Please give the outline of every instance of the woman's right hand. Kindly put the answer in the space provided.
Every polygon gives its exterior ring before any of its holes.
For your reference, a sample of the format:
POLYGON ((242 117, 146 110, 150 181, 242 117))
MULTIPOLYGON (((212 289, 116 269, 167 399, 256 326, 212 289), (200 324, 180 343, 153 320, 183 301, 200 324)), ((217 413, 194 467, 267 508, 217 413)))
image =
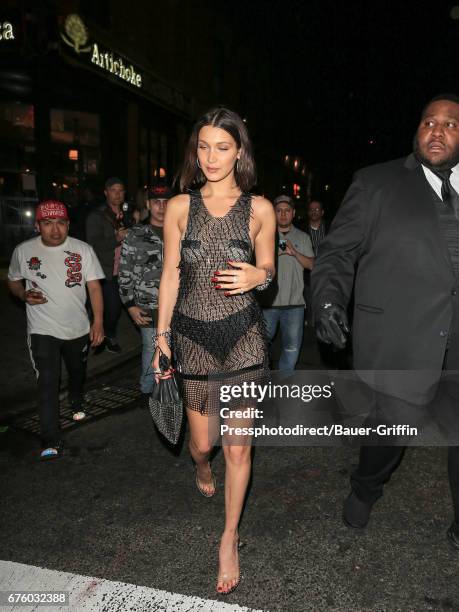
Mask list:
POLYGON ((157 384, 161 379, 166 379, 171 377, 173 372, 172 367, 160 374, 160 367, 159 362, 160 354, 162 353, 171 360, 172 355, 171 350, 166 341, 165 338, 160 337, 158 340, 157 346, 154 353, 152 363, 152 368, 155 375, 155 380, 157 384))

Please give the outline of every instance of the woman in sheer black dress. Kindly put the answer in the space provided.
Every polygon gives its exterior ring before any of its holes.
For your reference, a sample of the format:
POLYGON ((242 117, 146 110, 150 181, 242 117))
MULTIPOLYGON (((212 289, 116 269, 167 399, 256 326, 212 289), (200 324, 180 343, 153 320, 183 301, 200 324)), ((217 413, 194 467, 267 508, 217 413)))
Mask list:
MULTIPOLYGON (((255 182, 255 171, 250 142, 245 124, 237 114, 227 109, 218 108, 206 113, 194 126, 189 142, 181 177, 181 190, 185 193, 169 200, 164 225, 164 261, 159 293, 159 307, 157 347, 153 361, 154 370, 159 370, 159 349, 170 357, 171 351, 168 341, 172 335, 172 352, 177 370, 183 382, 185 404, 190 430, 190 452, 196 466, 196 483, 200 492, 208 498, 214 495, 217 484, 208 459, 215 439, 211 421, 218 420, 219 410, 218 394, 214 391, 221 383, 230 384, 265 380, 268 368, 266 340, 263 319, 252 290, 266 286, 274 273, 274 251, 275 217, 271 203, 263 197, 250 195, 250 190, 255 182)), ((240 579, 238 552, 238 527, 251 469, 251 447, 247 440, 239 443, 234 440, 222 442, 226 466, 225 483, 225 525, 220 544, 217 592, 227 594, 236 588, 240 579)), ((240 402, 231 406, 232 410, 245 406, 240 402)))

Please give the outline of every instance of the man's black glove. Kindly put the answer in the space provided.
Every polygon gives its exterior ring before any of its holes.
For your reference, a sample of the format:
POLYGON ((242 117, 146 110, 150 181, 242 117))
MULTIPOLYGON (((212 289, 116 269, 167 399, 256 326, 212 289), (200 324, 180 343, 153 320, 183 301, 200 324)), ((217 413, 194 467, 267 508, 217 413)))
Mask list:
POLYGON ((327 344, 331 344, 337 349, 344 349, 347 340, 346 335, 350 332, 349 325, 345 309, 338 304, 330 303, 326 303, 321 305, 315 315, 315 320, 316 334, 319 340, 327 344))

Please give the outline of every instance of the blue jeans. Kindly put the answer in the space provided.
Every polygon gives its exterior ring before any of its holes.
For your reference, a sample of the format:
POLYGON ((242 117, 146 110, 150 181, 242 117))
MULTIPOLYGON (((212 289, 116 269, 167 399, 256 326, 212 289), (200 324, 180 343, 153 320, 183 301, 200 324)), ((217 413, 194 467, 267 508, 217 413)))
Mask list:
POLYGON ((301 306, 284 309, 276 308, 268 308, 263 310, 265 320, 267 327, 268 339, 270 343, 275 336, 278 324, 280 325, 281 339, 281 351, 278 368, 279 370, 288 371, 293 371, 298 360, 299 354, 301 349, 304 329, 304 307, 301 306))
POLYGON ((142 342, 142 370, 140 378, 140 389, 142 393, 151 393, 155 384, 154 373, 151 364, 154 353, 154 335, 156 332, 156 328, 150 327, 140 327, 142 342))

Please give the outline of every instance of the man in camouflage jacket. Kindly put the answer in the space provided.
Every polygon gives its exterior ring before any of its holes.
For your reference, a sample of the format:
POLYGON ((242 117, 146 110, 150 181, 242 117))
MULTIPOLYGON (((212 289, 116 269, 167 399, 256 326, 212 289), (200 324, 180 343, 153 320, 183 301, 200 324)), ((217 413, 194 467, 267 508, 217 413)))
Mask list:
POLYGON ((154 349, 154 335, 156 331, 159 287, 163 258, 163 226, 166 204, 172 193, 170 189, 163 185, 158 185, 149 189, 147 193, 146 206, 150 214, 148 221, 144 224, 137 224, 129 229, 122 246, 118 277, 120 297, 131 317, 140 330, 142 338, 142 371, 140 381, 140 388, 143 393, 150 394, 154 385, 154 375, 151 365, 154 349))

